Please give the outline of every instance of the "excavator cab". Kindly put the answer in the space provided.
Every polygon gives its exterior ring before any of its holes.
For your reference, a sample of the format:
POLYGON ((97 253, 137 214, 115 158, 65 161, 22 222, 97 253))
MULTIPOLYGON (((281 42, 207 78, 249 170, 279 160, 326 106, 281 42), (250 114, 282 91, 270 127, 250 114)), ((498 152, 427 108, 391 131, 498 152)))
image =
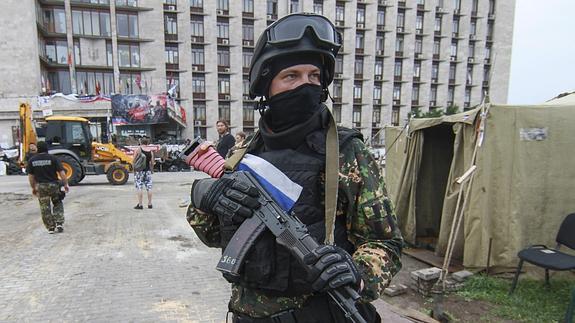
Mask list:
POLYGON ((51 150, 63 149, 71 152, 81 161, 85 160, 90 161, 92 158, 91 154, 92 148, 91 144, 92 138, 89 128, 88 120, 77 117, 50 117, 46 118, 47 123, 45 139, 51 150))

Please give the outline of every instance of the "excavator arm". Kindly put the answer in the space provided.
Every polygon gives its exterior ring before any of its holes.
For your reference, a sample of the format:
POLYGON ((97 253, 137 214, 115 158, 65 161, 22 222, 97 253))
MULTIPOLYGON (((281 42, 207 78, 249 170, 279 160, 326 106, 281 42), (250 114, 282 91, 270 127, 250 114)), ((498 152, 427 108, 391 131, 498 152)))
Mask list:
POLYGON ((19 106, 20 137, 19 160, 20 164, 24 165, 26 161, 26 157, 29 151, 29 146, 31 143, 36 144, 38 140, 33 120, 32 109, 28 103, 21 103, 19 106))

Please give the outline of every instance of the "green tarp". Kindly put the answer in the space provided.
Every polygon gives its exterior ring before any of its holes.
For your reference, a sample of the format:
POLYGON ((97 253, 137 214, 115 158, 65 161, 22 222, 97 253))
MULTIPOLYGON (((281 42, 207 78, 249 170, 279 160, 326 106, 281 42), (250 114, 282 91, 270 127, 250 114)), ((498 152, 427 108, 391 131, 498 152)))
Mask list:
POLYGON ((481 267, 486 266, 489 242, 492 238, 491 265, 508 267, 517 265, 517 251, 531 244, 545 244, 553 246, 558 227, 565 216, 575 211, 575 169, 573 165, 575 142, 571 129, 575 123, 575 103, 573 99, 563 97, 557 105, 550 101, 540 105, 517 106, 489 104, 460 114, 438 118, 412 119, 404 132, 397 128, 386 129, 386 146, 400 136, 395 145, 387 149, 386 174, 388 189, 396 207, 399 223, 407 242, 420 245, 432 241, 437 254, 443 255, 446 249, 455 211, 459 202, 459 208, 464 207, 464 220, 456 241, 454 257, 461 259, 466 267, 481 267), (467 184, 460 184, 456 181, 473 165, 477 166, 470 183, 470 192, 465 202, 467 184), (488 112, 481 128, 482 107, 488 112), (479 141, 475 163, 472 162, 473 153, 479 141), (459 197, 461 185, 465 185, 459 197))

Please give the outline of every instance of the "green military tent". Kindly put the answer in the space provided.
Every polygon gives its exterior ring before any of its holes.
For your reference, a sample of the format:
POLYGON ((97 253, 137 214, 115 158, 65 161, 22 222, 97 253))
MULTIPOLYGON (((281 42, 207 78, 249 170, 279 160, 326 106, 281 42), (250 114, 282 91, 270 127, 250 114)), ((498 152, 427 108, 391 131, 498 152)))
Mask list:
POLYGON ((417 245, 433 245, 438 255, 445 255, 455 214, 462 214, 462 224, 455 241, 453 257, 461 259, 466 267, 486 267, 490 239, 492 243, 490 265, 508 267, 517 265, 517 251, 531 244, 555 245, 555 236, 561 222, 566 215, 575 211, 575 136, 572 132, 575 126, 575 93, 542 104, 521 106, 486 104, 460 114, 426 119, 412 119, 404 129, 388 128, 385 135, 387 148, 386 173, 388 189, 396 207, 399 224, 407 242, 417 245))

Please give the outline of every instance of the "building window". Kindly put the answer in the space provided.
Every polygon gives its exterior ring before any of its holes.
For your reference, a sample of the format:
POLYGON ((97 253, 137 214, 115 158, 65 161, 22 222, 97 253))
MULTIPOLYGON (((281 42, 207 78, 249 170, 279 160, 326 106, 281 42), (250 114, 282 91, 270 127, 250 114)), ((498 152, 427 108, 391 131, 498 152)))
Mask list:
POLYGON ((469 49, 468 55, 471 59, 472 58, 475 56, 475 44, 474 42, 470 42, 469 45, 468 49, 469 49))
POLYGON ((364 24, 365 22, 365 8, 363 7, 358 7, 356 13, 356 23, 359 23, 364 24))
POLYGON ((356 83, 354 84, 353 93, 353 98, 356 100, 361 100, 362 96, 362 84, 360 83, 356 83))
POLYGON ((334 118, 336 123, 341 123, 341 105, 333 105, 333 112, 334 118))
POLYGON ((375 123, 380 123, 381 121, 381 108, 377 107, 378 108, 374 108, 372 112, 372 122, 375 123))
POLYGON ((76 88, 79 94, 84 95, 89 95, 110 94, 114 92, 113 72, 106 72, 76 71, 76 88))
POLYGON ((415 77, 419 78, 421 75, 421 62, 419 61, 415 62, 414 63, 414 73, 413 71, 414 77, 415 77))
POLYGON ((139 44, 118 44, 118 48, 119 66, 122 67, 140 67, 140 61, 139 44))
POLYGON ((66 18, 64 9, 53 8, 43 9, 43 25, 45 29, 49 32, 56 33, 66 33, 66 18))
POLYGON ((165 50, 165 55, 166 63, 169 64, 179 64, 179 59, 178 46, 176 45, 166 45, 165 50))
POLYGON ((244 51, 242 54, 242 67, 245 68, 249 68, 252 60, 253 58, 253 51, 244 51))
POLYGON ((193 75, 192 82, 192 88, 194 93, 205 93, 205 78, 203 74, 199 74, 201 75, 193 75))
MULTIPOLYGON (((117 31, 119 37, 124 37, 137 38, 139 33, 138 32, 138 18, 137 14, 128 14, 116 13, 117 25, 117 31)), ((84 18, 84 25, 86 26, 85 22, 86 20, 84 18)))
POLYGON ((191 18, 191 36, 202 37, 204 36, 204 31, 203 16, 199 16, 193 15, 191 18))
POLYGON ((201 121, 206 121, 206 107, 204 103, 203 103, 197 102, 199 103, 194 103, 193 107, 194 115, 194 120, 201 121))
POLYGON ((401 53, 403 52, 404 42, 403 35, 397 35, 395 47, 396 52, 401 53))
POLYGON ((399 100, 401 100, 401 84, 394 84, 393 91, 393 99, 394 101, 399 100))
POLYGON ((272 17, 276 17, 277 15, 278 10, 277 7, 277 0, 267 0, 267 15, 271 15, 272 17))
POLYGON ((70 75, 68 71, 57 71, 53 72, 48 72, 48 80, 51 85, 51 90, 55 92, 59 92, 65 94, 71 94, 71 88, 70 75))
POLYGON ((217 10, 223 10, 228 11, 229 9, 229 0, 217 0, 217 10))
POLYGON ((454 82, 456 78, 456 65, 454 64, 450 64, 449 69, 449 78, 450 82, 454 82))
POLYGON ((229 67, 230 65, 230 53, 228 48, 221 48, 217 50, 217 58, 218 66, 229 67))
POLYGON ((290 0, 290 13, 294 13, 299 12, 299 0, 290 0))
POLYGON ((494 25, 492 21, 488 21, 487 28, 487 36, 488 40, 491 40, 493 38, 494 30, 494 25))
POLYGON ((203 8, 203 0, 190 0, 190 6, 194 8, 203 8))
POLYGON ((252 41, 254 40, 254 27, 253 23, 249 23, 245 22, 242 26, 242 38, 243 40, 252 41))
POLYGON ((459 18, 454 18, 453 21, 452 31, 454 35, 457 35, 459 32, 459 18))
POLYGON ((416 30, 420 30, 421 32, 423 29, 424 20, 423 22, 424 17, 423 14, 418 13, 416 17, 416 30))
POLYGON ((466 84, 468 85, 472 85, 473 83, 473 66, 469 66, 467 67, 466 84))
POLYGON ((430 89, 430 100, 435 106, 437 99, 437 86, 433 85, 432 85, 430 89))
POLYGON ((229 25, 228 21, 218 21, 217 24, 217 37, 223 39, 229 39, 229 25))
POLYGON ((339 80, 333 82, 333 94, 334 98, 342 99, 342 82, 339 80))
POLYGON ((384 36, 382 35, 377 35, 376 38, 376 51, 380 51, 383 52, 384 48, 384 36))
POLYGON ((336 4, 336 13, 335 18, 336 22, 341 22, 342 24, 345 20, 345 3, 339 4, 340 3, 336 4))
POLYGON ((404 27, 405 25, 405 11, 403 10, 399 10, 397 16, 397 26, 400 27, 404 27))
POLYGON ((220 75, 218 78, 218 93, 221 94, 230 94, 230 79, 229 75, 220 75))
POLYGON ((373 98, 374 100, 379 102, 381 100, 382 96, 382 88, 379 86, 375 86, 374 89, 373 94, 373 98))
POLYGON ((315 0, 313 6, 313 12, 319 15, 323 15, 323 0, 315 0))
POLYGON ((440 54, 440 40, 436 39, 433 44, 433 55, 435 55, 439 56, 440 54))
POLYGON ((74 40, 73 45, 74 43, 74 63, 76 66, 81 65, 82 65, 81 60, 80 44, 78 40, 74 40))
POLYGON ((454 9, 456 10, 460 10, 461 8, 461 0, 454 0, 454 9))
POLYGON ((141 77, 139 73, 135 74, 129 73, 121 73, 119 77, 120 85, 120 93, 125 94, 133 94, 137 93, 136 89, 137 85, 136 84, 136 80, 141 77))
POLYGON ((359 32, 356 34, 356 38, 355 47, 357 49, 364 49, 364 36, 363 32, 359 32))
POLYGON ((248 13, 253 13, 254 11, 254 0, 243 0, 243 4, 242 11, 248 13))
POLYGON ((433 81, 437 82, 438 76, 438 71, 439 67, 438 63, 433 63, 432 66, 431 73, 432 81, 433 81))
POLYGON ((457 41, 455 41, 451 43, 451 57, 457 57, 458 48, 458 44, 457 41))
POLYGON ((416 38, 415 41, 415 53, 417 54, 421 54, 422 52, 423 40, 420 38, 416 38))
MULTIPOLYGON (((119 6, 124 6, 137 7, 137 0, 116 0, 116 5, 119 6)), ((102 3, 101 1, 100 3, 102 3)), ((93 1, 92 2, 93 4, 93 1)))
POLYGON ((364 66, 363 58, 361 57, 356 57, 354 67, 354 74, 357 75, 363 75, 363 64, 364 66))
POLYGON ((492 15, 495 13, 495 0, 489 0, 489 7, 488 12, 491 16, 492 15))
POLYGON ((335 64, 334 73, 338 74, 343 73, 343 58, 341 55, 337 55, 335 59, 335 64))
POLYGON ((107 66, 113 66, 113 58, 112 49, 112 45, 111 41, 107 41, 106 44, 106 54, 107 66))
POLYGON ((419 89, 420 89, 418 84, 414 84, 412 90, 412 96, 411 100, 416 102, 419 101, 419 89))
POLYGON ((467 107, 468 106, 470 105, 471 97, 471 90, 470 88, 466 88, 465 91, 464 103, 467 107))
POLYGON ((477 29, 477 19, 472 19, 470 23, 470 35, 476 35, 477 29))
POLYGON ((72 10, 72 30, 75 35, 83 35, 106 36, 111 36, 110 14, 107 12, 72 10))
POLYGON ((449 105, 452 105, 454 101, 454 88, 455 87, 451 86, 449 87, 448 88, 447 104, 449 105))
POLYGON ((253 123, 254 121, 254 111, 255 109, 253 104, 249 103, 247 103, 243 108, 243 122, 249 122, 253 123))
POLYGON ((47 60, 50 62, 62 64, 67 64, 67 42, 64 40, 58 40, 54 41, 50 40, 45 42, 45 51, 47 60))
POLYGON ((434 31, 439 33, 441 32, 442 18, 439 16, 440 17, 436 17, 435 20, 434 31))
POLYGON ((361 107, 355 106, 353 108, 352 117, 352 121, 354 125, 354 127, 360 127, 361 125, 361 107))
POLYGON ((402 75, 402 60, 396 60, 394 66, 394 76, 400 78, 402 75))
POLYGON ((204 65, 204 48, 200 46, 192 46, 192 65, 204 65))
POLYGON ((218 120, 225 120, 229 124, 231 119, 230 116, 230 104, 226 102, 220 102, 218 108, 218 120))
POLYGON ((379 59, 375 61, 374 70, 374 74, 375 76, 379 76, 381 78, 383 74, 383 61, 380 59, 379 59))
POLYGON ((165 14, 164 17, 164 28, 165 34, 170 35, 176 35, 176 37, 178 33, 177 24, 177 18, 176 14, 165 14))
POLYGON ((491 45, 490 47, 489 45, 485 47, 485 57, 486 59, 490 59, 491 57, 491 45))
POLYGON ((378 10, 377 15, 377 26, 383 27, 384 25, 385 27, 385 10, 378 10))

